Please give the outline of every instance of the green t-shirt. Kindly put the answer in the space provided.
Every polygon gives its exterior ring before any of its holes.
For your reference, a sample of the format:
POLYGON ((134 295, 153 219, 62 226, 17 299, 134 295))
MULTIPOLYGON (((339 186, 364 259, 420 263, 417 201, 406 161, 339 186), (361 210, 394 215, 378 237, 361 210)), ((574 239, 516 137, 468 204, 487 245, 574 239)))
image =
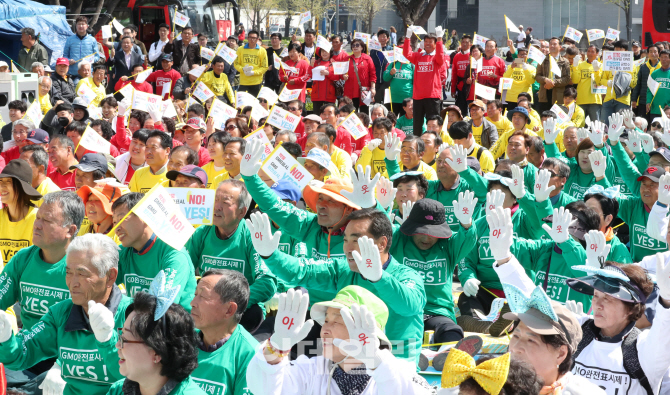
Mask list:
POLYGON ((650 89, 647 90, 646 103, 651 103, 653 101, 650 111, 652 115, 660 116, 660 109, 663 108, 670 103, 670 70, 664 70, 660 68, 651 73, 650 77, 654 80, 659 83, 659 86, 655 96, 653 94, 650 89))
POLYGON ((618 200, 620 205, 618 215, 622 220, 628 224, 630 232, 630 254, 633 262, 640 262, 644 257, 658 253, 667 251, 668 247, 667 243, 655 239, 647 234, 646 226, 649 218, 649 214, 641 198, 620 196, 618 200))
MULTIPOLYGON (((397 119, 396 128, 400 129, 401 130, 407 135, 413 134, 413 118, 411 119, 407 119, 405 115, 403 115, 397 119)), ((424 118, 424 122, 422 128, 422 133, 426 131, 426 122, 424 118)))
POLYGON ((259 345, 258 341, 245 330, 241 325, 237 325, 230 337, 221 347, 212 352, 208 352, 198 349, 198 366, 191 374, 192 380, 208 395, 248 395, 246 376, 247 367, 254 355, 259 345))
MULTIPOLYGON (((61 376, 66 383, 64 395, 105 395, 113 383, 123 378, 119 372, 118 355, 115 347, 110 347, 103 352, 97 349, 98 342, 83 316, 83 309, 72 304, 72 300, 68 299, 53 306, 30 330, 21 330, 18 335, 12 335, 8 341, 0 344, 0 362, 4 363, 6 368, 14 370, 28 369, 41 361, 52 358, 57 358, 62 370, 61 376), (80 323, 85 322, 85 329, 65 329, 73 313, 80 323)), ((121 328, 125 321, 125 312, 132 299, 122 295, 117 288, 113 291, 120 300, 115 312, 115 328, 121 328)))
MULTIPOLYGON (((181 382, 171 391, 166 395, 208 395, 198 385, 193 378, 189 376, 188 378, 181 382)), ((123 390, 123 385, 126 379, 122 379, 113 384, 109 390, 108 395, 125 395, 125 392, 123 390)))
POLYGON ((622 244, 619 238, 615 235, 613 235, 613 238, 606 243, 611 246, 610 252, 608 255, 607 260, 619 263, 633 263, 631 255, 629 251, 624 244, 622 244))
POLYGON ((40 256, 40 248, 34 245, 19 250, 5 267, 0 275, 0 310, 6 310, 18 301, 22 307, 20 315, 22 323, 24 329, 30 329, 53 305, 70 298, 70 293, 65 281, 65 269, 66 265, 65 256, 55 264, 49 264, 43 261, 40 256))
MULTIPOLYGON (((563 191, 578 200, 582 200, 587 190, 596 183, 594 172, 587 174, 583 172, 576 160, 574 161, 569 161, 568 165, 570 168, 570 174, 566 181, 563 191)), ((612 159, 608 154, 604 146, 596 150, 603 153, 607 162, 607 167, 605 175, 607 179, 612 180, 615 178, 616 170, 612 159)), ((545 151, 548 157, 561 157, 555 144, 545 144, 545 151)))
MULTIPOLYGON (((388 64, 386 69, 383 74, 383 79, 386 83, 390 81, 391 97, 391 102, 396 103, 401 103, 405 98, 412 97, 413 91, 413 82, 415 66, 411 63, 406 63, 394 62, 388 64), (391 76, 390 71, 395 67, 397 72, 391 76)), ((400 109, 395 109, 396 115, 400 109)))
POLYGON ((245 275, 250 287, 250 294, 248 307, 254 304, 266 302, 275 294, 277 285, 275 277, 269 271, 258 253, 254 249, 250 233, 246 221, 242 220, 233 234, 228 238, 223 240, 217 236, 215 225, 201 226, 197 228, 185 246, 195 267, 202 274, 211 269, 228 269, 237 271, 245 275))
POLYGON ((190 303, 194 296, 196 285, 194 267, 188 254, 185 249, 177 250, 156 237, 154 243, 148 250, 141 254, 137 253, 132 247, 122 247, 119 256, 119 271, 116 284, 124 284, 128 295, 132 297, 140 291, 148 291, 153 280, 160 271, 164 270, 168 282, 181 286, 180 294, 174 301, 190 312, 191 308, 190 303))

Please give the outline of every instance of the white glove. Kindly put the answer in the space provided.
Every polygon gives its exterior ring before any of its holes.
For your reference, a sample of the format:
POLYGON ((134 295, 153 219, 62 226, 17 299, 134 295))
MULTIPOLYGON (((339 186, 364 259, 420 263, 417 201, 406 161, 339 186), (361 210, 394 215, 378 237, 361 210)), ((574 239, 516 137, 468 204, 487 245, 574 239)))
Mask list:
POLYGON ((454 200, 453 202, 454 213, 457 218, 462 225, 470 225, 472 222, 472 217, 474 209, 478 201, 478 199, 474 197, 474 192, 470 191, 459 192, 458 201, 454 200))
POLYGON ((512 179, 512 183, 509 188, 514 195, 517 199, 521 199, 525 195, 524 176, 523 170, 517 164, 511 165, 512 179))
POLYGON ((662 121, 663 125, 663 129, 661 135, 661 139, 665 145, 670 146, 670 120, 664 120, 662 121))
POLYGON ((410 38, 412 37, 413 32, 412 27, 408 26, 406 30, 406 35, 405 37, 409 39, 410 38))
POLYGON ((387 133, 385 137, 385 142, 384 140, 385 148, 385 155, 387 159, 391 161, 395 161, 397 157, 401 150, 401 142, 399 138, 396 133, 387 133))
POLYGON ((648 154, 654 151, 654 142, 653 138, 650 134, 646 133, 641 133, 641 144, 644 151, 644 152, 648 154))
POLYGON ((376 328, 376 321, 373 313, 368 310, 366 306, 360 306, 357 304, 352 304, 351 309, 345 307, 340 309, 340 313, 349 333, 349 340, 333 339, 333 344, 342 350, 343 352, 351 357, 364 363, 367 369, 373 370, 377 368, 382 362, 378 353, 380 342, 375 332, 376 328))
POLYGON ((573 67, 578 67, 578 66, 581 61, 581 55, 576 55, 573 59, 573 64, 572 62, 573 67))
POLYGON ((4 343, 10 339, 13 331, 12 318, 9 314, 4 311, 0 310, 0 343, 4 343))
POLYGON ((395 217, 391 219, 393 223, 393 219, 397 222, 402 225, 409 217, 409 216, 414 204, 414 202, 410 201, 406 201, 401 204, 402 208, 402 217, 396 216, 393 214, 391 214, 395 217))
POLYGON ((554 208, 553 213, 553 221, 551 229, 547 224, 543 224, 542 227, 548 234, 552 238, 555 243, 560 244, 566 242, 570 237, 568 229, 572 221, 572 215, 569 210, 567 210, 563 207, 558 208, 554 208))
POLYGON ((604 176, 607 168, 607 162, 602 152, 598 151, 593 151, 588 155, 595 178, 599 178, 604 176))
POLYGON ((670 300, 670 263, 666 263, 663 253, 656 253, 656 273, 657 285, 659 289, 659 296, 667 301, 670 300))
POLYGON ((546 144, 552 144, 555 140, 559 133, 556 129, 556 121, 552 116, 543 122, 544 134, 544 139, 546 144))
POLYGON ((279 294, 279 302, 278 309, 275 321, 275 331, 269 340, 273 348, 279 351, 288 351, 296 344, 307 336, 313 325, 313 320, 305 321, 306 313, 309 306, 309 294, 297 292, 293 289, 289 289, 287 293, 279 294))
POLYGON ((586 265, 591 267, 600 269, 602 266, 600 262, 605 262, 612 246, 607 244, 605 234, 598 230, 592 230, 584 235, 586 244, 586 257, 587 255, 586 265))
POLYGON ((382 176, 377 184, 375 190, 377 199, 380 205, 385 209, 386 209, 393 204, 397 191, 397 189, 393 187, 393 183, 385 177, 382 176))
POLYGON ((381 259, 378 247, 375 245, 374 240, 365 236, 363 236, 358 239, 358 244, 360 251, 352 251, 352 255, 357 265, 358 271, 363 277, 372 282, 376 282, 379 281, 382 275, 383 271, 381 259))
POLYGON ((481 282, 478 280, 473 278, 466 281, 466 282, 463 286, 463 291, 466 295, 472 297, 476 296, 481 282))
POLYGON ((439 156, 444 150, 449 148, 451 146, 447 143, 442 143, 439 147, 436 155, 439 156))
POLYGON ((630 150, 634 153, 638 153, 642 152, 642 148, 641 137, 640 133, 633 129, 630 129, 628 135, 628 143, 627 145, 630 150))
POLYGON ((578 321, 584 317, 589 317, 583 311, 583 306, 582 302, 576 302, 573 300, 567 300, 565 304, 565 306, 568 310, 572 312, 575 317, 578 321))
POLYGON ((97 303, 93 300, 89 300, 88 305, 88 311, 90 326, 98 342, 103 343, 108 341, 111 339, 115 326, 114 314, 106 307, 102 303, 97 303))
POLYGON ((494 210, 499 207, 503 207, 503 205, 505 198, 504 192, 499 189, 495 189, 487 193, 486 202, 486 207, 485 214, 487 215, 494 210))
POLYGON ((598 121, 594 121, 591 126, 591 129, 585 129, 587 133, 588 137, 592 141, 594 145, 600 147, 603 145, 605 133, 604 134, 605 128, 605 124, 598 121))
POLYGON ((374 178, 370 179, 371 173, 371 167, 367 165, 364 172, 361 164, 357 166, 358 174, 353 169, 349 169, 349 173, 353 184, 353 192, 342 190, 341 194, 351 202, 363 208, 375 207, 376 203, 374 191, 377 184, 381 176, 381 173, 377 173, 374 178))
POLYGON ((63 395, 66 383, 61 376, 61 367, 56 363, 54 363, 53 367, 48 371, 43 381, 38 388, 42 390, 43 395, 63 395))
POLYGON ((377 148, 382 144, 382 140, 380 139, 373 139, 369 141, 366 146, 369 149, 367 150, 373 151, 377 148))
POLYGON ((618 142, 620 137, 624 130, 623 117, 621 114, 615 113, 608 118, 609 124, 608 135, 610 142, 615 143, 613 142, 618 142))
POLYGON ((511 256, 511 247, 513 240, 513 225, 511 217, 511 210, 498 207, 498 208, 486 215, 490 230, 489 235, 489 245, 491 253, 496 261, 503 260, 511 256))
POLYGON ((658 202, 665 205, 670 205, 670 174, 666 173, 660 177, 659 181, 658 194, 658 202))
POLYGON ((261 159, 265 147, 264 146, 260 139, 252 139, 251 141, 247 142, 244 155, 240 162, 240 175, 250 177, 258 173, 262 165, 261 159))
MULTIPOLYGON (((578 143, 580 143, 589 137, 589 133, 587 129, 583 128, 579 128, 578 130, 577 128, 577 133, 578 143)), ((592 122, 592 126, 593 128, 593 124, 592 122)))
POLYGON ((547 169, 542 169, 537 172, 534 188, 535 197, 537 202, 542 202, 546 200, 550 197, 551 192, 555 190, 555 186, 550 186, 548 185, 551 178, 551 174, 547 169))
POLYGON ((596 72, 600 70, 601 64, 599 61, 595 60, 592 62, 592 66, 595 73, 596 72))
POLYGON ((442 39, 444 36, 444 29, 440 26, 439 26, 435 28, 435 33, 438 39, 442 39))
POLYGON ((250 218, 245 220, 251 236, 253 246, 257 253, 263 257, 269 257, 277 250, 282 232, 278 231, 272 234, 271 230, 270 221, 268 215, 264 213, 255 212, 250 215, 250 218))
POLYGON ((468 169, 467 162, 467 154, 465 148, 461 145, 455 145, 448 148, 452 151, 451 152, 453 160, 448 158, 445 159, 448 165, 455 171, 460 173, 468 169))
POLYGON ((623 113, 624 124, 627 129, 635 129, 634 118, 635 116, 632 110, 628 109, 629 110, 624 110, 623 113))
POLYGON ((607 85, 610 89, 613 85, 613 80, 608 80, 607 85))

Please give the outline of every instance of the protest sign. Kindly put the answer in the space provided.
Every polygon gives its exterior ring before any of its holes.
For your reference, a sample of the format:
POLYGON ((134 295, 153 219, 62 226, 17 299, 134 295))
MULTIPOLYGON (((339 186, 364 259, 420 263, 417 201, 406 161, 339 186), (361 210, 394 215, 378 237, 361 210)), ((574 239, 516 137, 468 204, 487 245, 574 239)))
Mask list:
POLYGON ((588 30, 587 31, 587 37, 589 42, 597 40, 605 37, 605 33, 603 30, 599 29, 590 29, 588 30))
POLYGON ((219 99, 215 98, 212 103, 212 105, 209 112, 208 117, 214 119, 214 125, 215 129, 225 130, 225 122, 229 119, 235 117, 237 113, 236 109, 226 104, 219 99))
POLYGON ((275 148, 275 149, 263 162, 262 168, 268 176, 276 182, 280 180, 287 180, 295 185, 301 192, 305 187, 313 178, 310 172, 305 169, 301 164, 280 145, 275 148))
POLYGON ((604 71, 610 71, 614 72, 619 71, 627 71, 632 72, 634 69, 634 59, 632 51, 603 51, 603 57, 602 62, 604 71))
POLYGON ((90 118, 95 120, 102 119, 102 108, 93 105, 89 105, 87 108, 89 115, 90 118))
POLYGON ((325 80, 325 76, 320 72, 328 69, 327 68, 326 66, 316 66, 318 67, 313 67, 311 70, 312 77, 312 81, 323 81, 325 80))
POLYGON ((82 98, 85 102, 86 106, 90 105, 93 100, 97 97, 97 95, 87 84, 83 83, 82 83, 77 91, 77 96, 82 98))
POLYGON ((281 59, 275 54, 273 54, 273 65, 276 69, 280 69, 281 67, 281 59))
POLYGON ((118 92, 122 94, 125 97, 123 98, 127 98, 131 99, 135 89, 134 88, 131 83, 128 83, 128 84, 121 88, 118 92))
POLYGON ((660 85, 660 83, 656 81, 649 75, 647 81, 647 87, 652 93, 652 95, 655 95, 660 85))
POLYGON ((192 94, 195 97, 203 103, 207 101, 210 98, 215 96, 215 95, 201 80, 196 87, 192 94))
POLYGON ((281 62, 281 66, 285 71, 289 71, 293 73, 298 74, 298 69, 294 67, 292 67, 283 62, 281 62))
POLYGON ((362 123, 357 115, 353 112, 345 118, 345 120, 338 126, 342 126, 345 130, 351 134, 355 141, 359 139, 359 138, 363 137, 368 134, 368 130, 362 123))
POLYGON ((605 38, 609 40, 617 40, 619 39, 620 31, 616 30, 617 29, 608 28, 605 38))
POLYGON ((32 121, 35 125, 39 125, 43 117, 43 116, 40 105, 38 100, 34 100, 33 102, 28 108, 25 114, 24 113, 24 118, 26 118, 32 121))
POLYGON ((177 250, 183 248, 187 241, 191 236, 195 230, 186 218, 178 205, 174 202, 166 189, 158 183, 145 196, 131 211, 147 224, 160 239, 177 250))
POLYGON ((285 102, 289 102, 295 100, 299 98, 303 90, 304 89, 294 89, 296 90, 287 89, 286 86, 285 86, 280 93, 279 97, 279 101, 285 102))
POLYGON ((268 117, 266 122, 271 125, 275 126, 280 129, 286 129, 294 132, 301 119, 301 117, 284 110, 277 106, 274 106, 268 117))
POLYGON ((174 24, 183 28, 189 23, 190 18, 183 14, 177 11, 175 11, 174 16, 174 24))
POLYGON ((346 62, 332 62, 333 69, 335 75, 342 75, 347 73, 348 71, 349 65, 349 61, 344 61, 346 62))
POLYGON ((489 39, 489 38, 482 36, 478 34, 475 34, 473 40, 475 45, 480 45, 483 47, 485 47, 486 43, 489 39))
POLYGON ((100 153, 110 154, 111 143, 105 139, 99 134, 89 126, 87 126, 78 144, 88 150, 100 153))
POLYGON ((139 73, 135 76, 135 82, 138 84, 144 83, 147 77, 152 73, 153 69, 154 68, 147 68, 149 69, 143 71, 139 73))
POLYGON ((500 78, 498 91, 502 93, 504 90, 508 90, 512 87, 514 80, 513 78, 500 78))
POLYGON ((260 128, 244 137, 245 140, 250 141, 254 139, 260 140, 264 144, 264 149, 263 153, 261 157, 261 161, 263 161, 271 154, 274 149, 271 144, 271 143, 266 134, 263 127, 260 128))
POLYGON ((487 100, 495 100, 496 90, 495 88, 485 86, 485 85, 480 84, 477 82, 475 82, 475 95, 483 98, 487 100))
POLYGON ((241 107, 243 108, 247 106, 253 106, 253 104, 256 99, 254 96, 246 92, 237 91, 236 94, 236 108, 240 108, 241 107))
POLYGON ((112 21, 112 24, 119 34, 123 34, 123 32, 124 26, 114 18, 112 21))
POLYGON ((578 30, 573 28, 574 27, 567 26, 565 31, 564 38, 570 39, 576 42, 577 43, 579 43, 583 35, 583 33, 578 30))
POLYGON ((317 40, 317 47, 322 49, 328 52, 332 49, 332 44, 324 37, 320 35, 318 35, 317 40))
POLYGON ((131 109, 149 112, 149 104, 157 105, 162 102, 161 96, 155 95, 140 91, 135 90, 133 94, 132 99, 132 104, 131 109))
POLYGON ((173 118, 178 116, 172 100, 168 99, 169 100, 164 100, 162 104, 163 112, 162 117, 169 118, 173 118))
POLYGON ((280 57, 283 58, 288 56, 288 49, 289 48, 285 47, 284 48, 280 54, 280 57))
POLYGON ((368 50, 376 50, 380 51, 382 50, 382 46, 380 42, 375 38, 371 38, 368 43, 368 50))
POLYGON ((267 87, 262 87, 259 93, 258 98, 262 98, 266 100, 267 101, 269 106, 273 106, 278 100, 278 95, 271 89, 267 87))
POLYGON ((304 24, 310 21, 311 19, 311 11, 307 11, 305 12, 300 14, 300 20, 299 24, 304 24))
POLYGON ((565 113, 556 103, 551 107, 550 111, 552 111, 557 117, 559 121, 559 124, 566 122, 570 120, 570 118, 567 113, 565 113))
POLYGON ((166 188, 167 192, 178 207, 188 222, 192 225, 208 225, 212 223, 213 215, 213 209, 216 190, 212 189, 196 188, 166 188))
POLYGON ((364 41, 367 44, 371 36, 368 34, 360 32, 354 32, 354 36, 353 39, 360 39, 364 41))
POLYGON ((101 27, 102 36, 103 40, 112 38, 112 26, 108 24, 101 27))
POLYGON ((208 61, 210 61, 214 58, 215 54, 214 50, 212 50, 206 47, 200 47, 200 56, 208 61))
POLYGON ((410 63, 408 59, 403 55, 403 48, 395 46, 394 47, 394 51, 393 55, 394 57, 394 61, 396 61, 402 63, 410 63))
POLYGON ((423 35, 428 34, 422 26, 416 25, 411 25, 413 26, 409 26, 408 29, 411 29, 414 34, 419 35, 423 35))
POLYGON ((607 94, 607 86, 600 86, 596 84, 595 79, 593 73, 591 76, 591 93, 594 94, 607 94))
POLYGON ((560 77, 562 73, 561 70, 553 56, 550 56, 550 70, 555 76, 560 77))
POLYGON ((251 117, 257 121, 268 116, 269 112, 262 106, 258 100, 255 100, 253 106, 252 104, 251 117))
POLYGON ((222 57, 225 61, 232 65, 237 57, 237 52, 234 50, 230 48, 224 43, 220 43, 220 47, 216 52, 217 55, 222 57))
POLYGON ((517 33, 521 33, 515 24, 505 15, 504 15, 506 26, 507 29, 511 32, 517 33))
POLYGON ((386 58, 386 60, 390 63, 394 62, 394 52, 393 50, 389 50, 387 51, 382 51, 382 52, 386 58))
POLYGON ((171 88, 172 80, 167 80, 169 81, 164 82, 162 86, 161 92, 161 96, 166 97, 164 96, 169 96, 171 92, 171 88))
POLYGON ((542 64, 544 61, 546 57, 542 52, 542 51, 534 46, 529 46, 528 58, 534 60, 539 64, 542 64))
POLYGON ((202 65, 188 71, 190 72, 187 73, 194 76, 194 77, 199 78, 205 70, 207 66, 208 65, 202 65))

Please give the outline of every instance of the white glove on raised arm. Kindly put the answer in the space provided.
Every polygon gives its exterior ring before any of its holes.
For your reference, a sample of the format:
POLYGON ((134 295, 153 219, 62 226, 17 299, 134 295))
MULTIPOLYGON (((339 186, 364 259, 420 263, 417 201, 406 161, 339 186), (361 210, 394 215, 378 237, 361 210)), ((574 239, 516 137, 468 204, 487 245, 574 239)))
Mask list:
POLYGON ((352 255, 357 265, 358 271, 363 277, 372 282, 377 282, 381 278, 383 271, 381 259, 378 247, 375 245, 374 240, 365 236, 358 238, 358 242, 360 253, 356 251, 352 251, 352 255))
POLYGON ((452 151, 451 152, 453 160, 448 158, 445 159, 448 165, 455 171, 460 173, 468 169, 467 162, 467 152, 462 145, 455 145, 448 148, 452 151))
POLYGON ((544 139, 546 144, 554 144, 555 140, 559 133, 556 127, 556 121, 552 116, 543 122, 544 134, 544 139))
POLYGON ((463 292, 468 296, 472 297, 476 296, 478 292, 479 286, 482 283, 478 280, 473 278, 467 280, 463 286, 463 292))
POLYGON ((409 39, 412 37, 413 31, 411 27, 409 25, 406 29, 406 35, 405 37, 409 39))
POLYGON ((604 177, 607 167, 607 162, 602 152, 598 151, 593 151, 588 155, 594 175, 597 178, 604 177))
POLYGON ((115 326, 114 314, 106 307, 102 303, 97 303, 93 300, 89 300, 88 305, 89 322, 92 330, 98 342, 103 343, 109 341, 112 337, 115 326))
POLYGON ((646 133, 641 133, 641 144, 644 151, 644 152, 648 154, 654 151, 654 142, 653 138, 650 134, 646 133))
POLYGON ((58 363, 54 363, 51 369, 47 373, 43 381, 38 388, 42 390, 43 395, 62 395, 66 386, 66 382, 62 379, 61 374, 61 367, 58 363))
POLYGON ((551 178, 551 174, 547 169, 542 169, 538 171, 535 182, 534 189, 535 197, 537 202, 543 202, 549 198, 551 193, 555 190, 555 186, 550 186, 548 185, 551 178))
POLYGON ((517 199, 521 199, 525 195, 524 174, 522 169, 518 165, 515 164, 511 165, 512 179, 512 183, 509 187, 510 190, 514 195, 517 199))
POLYGON ((289 289, 288 292, 279 295, 279 304, 275 322, 275 331, 269 339, 273 348, 279 351, 288 351, 296 344, 307 336, 313 325, 312 319, 305 321, 307 310, 309 306, 309 294, 297 292, 293 289, 289 289))
POLYGON ((240 162, 240 175, 250 177, 258 173, 262 165, 261 160, 264 149, 263 143, 258 139, 253 139, 247 143, 245 148, 245 152, 240 162))
POLYGON ((253 246, 257 253, 262 257, 269 257, 277 250, 282 232, 278 231, 272 234, 270 220, 266 213, 255 212, 250 215, 250 218, 245 220, 251 236, 253 246))
POLYGON ((618 142, 620 137, 624 130, 623 120, 623 116, 617 113, 613 113, 609 118, 609 124, 608 135, 610 142, 618 142))
POLYGON ((628 109, 623 111, 623 114, 624 124, 627 129, 635 129, 634 118, 635 116, 632 110, 628 109))
POLYGON ((567 210, 563 207, 553 209, 553 221, 551 229, 546 223, 541 226, 545 230, 555 243, 560 244, 567 241, 570 236, 569 231, 569 227, 572 221, 572 215, 569 210, 567 210))
POLYGON ((376 193, 376 197, 380 205, 385 209, 386 209, 392 205, 396 196, 397 189, 393 187, 393 183, 387 178, 382 176, 377 184, 375 189, 376 193))
POLYGON ((601 64, 599 61, 595 60, 592 62, 592 66, 595 73, 596 72, 600 70, 601 64))
POLYGON ((457 218, 462 225, 466 226, 471 225, 472 221, 472 217, 474 209, 478 201, 478 199, 474 197, 474 192, 470 191, 459 192, 458 201, 454 200, 453 202, 454 213, 457 218))
POLYGON ((503 207, 505 197, 504 193, 499 189, 495 189, 487 193, 486 202, 486 207, 485 211, 486 215, 487 215, 498 207, 503 207))
POLYGON ((573 67, 578 67, 580 62, 581 62, 581 55, 576 55, 573 59, 573 64, 572 62, 573 67))
POLYGON ((588 317, 583 311, 583 303, 581 302, 576 302, 572 300, 567 300, 565 306, 569 311, 571 311, 577 320, 577 321, 581 323, 582 321, 588 317))
POLYGON ((394 215, 394 219, 400 224, 403 224, 409 217, 409 216, 414 204, 414 202, 410 201, 406 201, 401 204, 402 210, 402 217, 394 215))
POLYGON ((489 245, 492 255, 496 261, 504 260, 512 256, 511 251, 511 247, 513 240, 513 225, 511 217, 511 210, 499 207, 486 215, 487 220, 490 229, 489 234, 489 245))
POLYGON ((660 177, 659 181, 658 194, 658 202, 667 206, 670 205, 670 173, 666 173, 660 177))
POLYGON ((612 246, 607 244, 605 234, 598 230, 592 230, 584 235, 586 244, 586 252, 587 258, 586 265, 592 267, 600 269, 603 265, 599 262, 605 262, 612 246))
POLYGON ((401 150, 401 142, 399 138, 396 133, 387 133, 385 137, 385 142, 384 140, 385 148, 385 156, 387 160, 391 161, 395 161, 397 157, 401 150))
POLYGON ((656 273, 657 283, 659 290, 659 296, 663 298, 666 302, 670 300, 670 263, 665 263, 665 257, 663 253, 656 253, 656 273))
POLYGON ((628 131, 628 143, 627 145, 630 150, 634 153, 638 153, 642 152, 642 148, 641 139, 640 133, 635 130, 632 129, 628 131))
POLYGON ((373 150, 377 148, 382 144, 382 140, 380 139, 373 139, 369 141, 366 146, 370 151, 375 151, 373 150))
POLYGON ((366 306, 360 306, 357 304, 352 304, 351 309, 346 307, 340 309, 340 313, 349 333, 349 340, 333 339, 333 344, 342 350, 343 352, 351 357, 364 363, 367 369, 374 370, 382 363, 379 352, 380 341, 375 333, 376 325, 374 314, 368 310, 366 306))
POLYGON ((377 184, 381 176, 381 173, 377 173, 374 178, 371 179, 371 167, 367 165, 364 172, 362 165, 357 165, 358 172, 356 173, 353 169, 349 169, 349 173, 353 184, 353 191, 349 192, 344 190, 341 193, 344 197, 348 199, 353 203, 363 208, 375 207, 376 203, 374 191, 377 184))
POLYGON ((602 122, 596 121, 591 123, 591 129, 585 129, 588 136, 594 144, 594 145, 599 147, 603 145, 605 133, 604 132, 605 125, 602 122))

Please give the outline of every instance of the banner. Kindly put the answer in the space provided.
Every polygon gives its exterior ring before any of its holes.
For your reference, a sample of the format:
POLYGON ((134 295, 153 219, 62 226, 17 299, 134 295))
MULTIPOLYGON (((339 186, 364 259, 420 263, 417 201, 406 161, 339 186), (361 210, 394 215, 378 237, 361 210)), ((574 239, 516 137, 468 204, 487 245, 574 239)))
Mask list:
POLYGON ((532 46, 529 47, 528 58, 534 60, 539 64, 542 64, 544 61, 546 57, 542 52, 542 51, 534 46, 530 45, 532 46))
POLYGON ((276 182, 283 179, 293 183, 301 192, 313 178, 310 172, 305 169, 298 161, 283 148, 279 145, 275 149, 264 161, 261 168, 268 176, 276 182))
POLYGON ((517 33, 521 33, 516 25, 505 15, 504 15, 506 26, 507 29, 511 32, 517 33))
POLYGON ((174 16, 174 24, 183 28, 189 23, 190 18, 183 14, 177 11, 175 11, 174 16))
POLYGON ((332 62, 333 69, 335 75, 342 75, 347 73, 348 71, 350 61, 346 61, 344 62, 332 62))
POLYGON ((236 117, 237 113, 236 109, 216 98, 215 98, 212 103, 208 116, 208 118, 214 119, 214 125, 215 129, 221 130, 225 130, 225 124, 228 119, 236 117))
POLYGON ((550 111, 552 111, 555 115, 556 113, 559 122, 557 123, 561 124, 570 120, 570 118, 567 113, 565 113, 556 103, 551 107, 550 111))
POLYGON ((220 43, 220 46, 216 52, 217 55, 220 56, 227 62, 232 66, 237 57, 237 52, 234 50, 230 48, 224 43, 220 43))
POLYGON ((105 139, 99 134, 89 126, 87 126, 80 140, 79 145, 91 151, 106 154, 110 154, 111 143, 105 139))
POLYGON ((475 83, 475 95, 483 98, 487 100, 495 100, 496 90, 495 88, 485 86, 476 82, 475 83))
POLYGON ((301 25, 306 23, 310 21, 312 19, 311 16, 311 11, 307 11, 305 12, 300 14, 300 20, 299 24, 301 25))
POLYGON ((559 77, 561 77, 561 70, 553 56, 549 56, 550 60, 550 72, 559 77))
POLYGON ((276 127, 280 129, 286 129, 294 132, 301 119, 301 117, 284 110, 277 106, 274 106, 267 119, 267 123, 276 127))
POLYGON ((215 94, 201 81, 200 81, 193 92, 192 95, 198 99, 204 104, 208 99, 215 96, 215 94))
POLYGON ((617 40, 619 39, 620 31, 616 30, 617 29, 608 28, 607 33, 605 37, 608 40, 617 40))
POLYGON ((164 187, 158 184, 148 192, 145 196, 131 211, 146 223, 161 240, 177 250, 181 250, 184 246, 195 230, 186 218, 179 207, 172 199, 170 195, 164 187))
POLYGON ((375 38, 371 38, 368 43, 368 50, 376 50, 380 51, 382 50, 382 46, 380 42, 375 38))
POLYGON ((87 85, 88 84, 82 83, 77 91, 77 96, 82 98, 85 101, 87 108, 91 103, 97 96, 97 94, 87 85))
POLYGON ((133 94, 132 100, 132 104, 131 108, 135 110, 149 112, 149 104, 155 105, 159 105, 159 103, 162 103, 162 97, 157 95, 150 94, 145 92, 135 90, 133 94))
POLYGON ((604 71, 627 71, 632 72, 634 69, 634 59, 632 51, 603 51, 602 65, 604 71))
POLYGON ((121 88, 119 91, 124 97, 125 98, 131 99, 135 90, 131 83, 128 83, 128 84, 121 88))
POLYGON ((212 189, 198 188, 166 188, 167 192, 178 207, 188 222, 192 225, 208 225, 212 223, 214 202, 216 190, 212 189))
POLYGON ((394 51, 393 55, 394 57, 394 61, 396 61, 402 63, 410 63, 408 59, 403 55, 403 49, 400 47, 394 46, 394 51))
POLYGON ((351 134, 354 140, 358 140, 358 139, 367 135, 368 134, 368 130, 362 123, 357 115, 352 111, 339 126, 343 127, 345 130, 351 134))
POLYGON ((214 58, 215 54, 214 50, 210 49, 206 47, 200 47, 200 56, 208 61, 210 61, 214 58))
POLYGON ((500 78, 498 91, 501 93, 505 90, 509 90, 512 87, 514 80, 513 78, 500 78))
POLYGON ((567 38, 579 43, 583 35, 583 33, 578 30, 573 28, 569 26, 567 26, 565 31, 564 38, 567 38))
POLYGON ((332 44, 324 37, 318 34, 317 39, 317 47, 322 49, 328 52, 332 49, 332 44))
POLYGON ((28 108, 23 118, 26 118, 30 120, 38 127, 43 117, 39 101, 35 99, 32 104, 28 108))
POLYGON ((297 100, 300 96, 303 90, 304 89, 297 89, 293 90, 289 89, 285 86, 280 93, 279 97, 279 101, 285 102, 289 102, 295 100, 297 100))
POLYGON ((146 70, 143 71, 135 76, 135 82, 138 84, 144 83, 146 79, 152 73, 153 69, 152 67, 151 67, 146 70))
POLYGON ((594 41, 605 37, 605 33, 603 30, 599 29, 590 29, 588 30, 587 31, 587 37, 589 41, 594 41))
POLYGON ((262 87, 259 93, 258 98, 262 98, 266 100, 267 100, 269 106, 273 106, 278 100, 278 95, 271 89, 267 87, 262 87))
POLYGON ((484 48, 486 44, 486 40, 487 41, 490 39, 483 36, 476 34, 475 33, 473 40, 475 45, 476 44, 480 45, 484 48))
POLYGON ((250 94, 246 92, 242 92, 238 91, 236 93, 236 108, 243 108, 247 106, 253 106, 254 102, 256 98, 250 94))
POLYGON ((103 40, 112 38, 112 26, 108 24, 101 27, 102 36, 103 40))

